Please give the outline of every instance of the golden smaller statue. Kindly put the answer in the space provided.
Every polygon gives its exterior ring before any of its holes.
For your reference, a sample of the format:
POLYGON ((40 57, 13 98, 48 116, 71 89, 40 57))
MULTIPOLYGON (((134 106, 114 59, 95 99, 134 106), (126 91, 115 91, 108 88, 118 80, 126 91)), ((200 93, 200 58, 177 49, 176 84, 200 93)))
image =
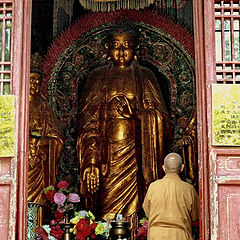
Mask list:
POLYGON ((57 122, 55 117, 52 111, 48 106, 47 100, 40 92, 41 75, 37 73, 30 73, 30 91, 29 102, 30 108, 29 131, 29 149, 28 172, 28 201, 31 202, 41 203, 45 203, 45 197, 43 192, 44 188, 50 185, 55 185, 57 173, 58 165, 63 144, 63 138, 61 134, 57 128, 57 122))
POLYGON ((191 181, 193 185, 197 188, 198 184, 198 172, 197 143, 197 111, 195 107, 191 115, 187 126, 183 134, 183 136, 176 144, 176 148, 178 148, 183 158, 184 163, 185 167, 184 174, 186 179, 191 181))

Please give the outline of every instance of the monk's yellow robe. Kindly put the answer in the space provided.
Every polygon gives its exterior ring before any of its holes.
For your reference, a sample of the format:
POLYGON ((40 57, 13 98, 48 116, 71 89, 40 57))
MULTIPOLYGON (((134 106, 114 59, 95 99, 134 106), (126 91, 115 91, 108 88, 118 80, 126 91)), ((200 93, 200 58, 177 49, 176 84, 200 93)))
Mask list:
POLYGON ((192 240, 192 234, 191 223, 197 220, 198 216, 198 196, 193 186, 181 180, 178 174, 172 173, 167 173, 163 179, 151 183, 149 187, 146 195, 144 200, 143 207, 145 213, 149 220, 148 227, 148 240, 192 240))

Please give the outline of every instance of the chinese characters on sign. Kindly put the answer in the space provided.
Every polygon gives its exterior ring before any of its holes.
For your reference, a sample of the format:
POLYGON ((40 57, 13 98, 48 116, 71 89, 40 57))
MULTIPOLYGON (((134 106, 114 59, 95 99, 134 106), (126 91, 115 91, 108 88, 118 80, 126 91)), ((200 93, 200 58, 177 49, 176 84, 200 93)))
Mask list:
POLYGON ((0 98, 0 157, 3 157, 14 156, 14 96, 10 95, 1 95, 0 98))
POLYGON ((240 146, 240 85, 232 84, 213 84, 212 87, 212 131, 213 145, 220 146, 240 146))

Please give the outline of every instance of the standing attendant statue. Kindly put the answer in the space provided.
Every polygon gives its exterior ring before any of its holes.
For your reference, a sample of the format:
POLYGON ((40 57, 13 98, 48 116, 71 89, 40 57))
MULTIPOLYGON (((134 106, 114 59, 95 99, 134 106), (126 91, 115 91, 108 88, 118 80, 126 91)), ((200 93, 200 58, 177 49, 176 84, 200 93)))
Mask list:
MULTIPOLYGON (((47 186, 51 185, 55 185, 56 181, 59 160, 63 144, 63 138, 60 132, 57 127, 58 125, 55 117, 52 111, 49 107, 46 99, 40 92, 41 74, 34 72, 30 73, 30 91, 29 102, 30 108, 29 131, 29 148, 28 171, 28 202, 31 202, 43 204, 45 203, 45 196, 43 191, 47 186)), ((38 216, 38 223, 42 224, 42 216, 38 216)))
POLYGON ((136 59, 136 49, 138 45, 138 39, 134 33, 120 29, 115 31, 109 36, 106 45, 109 57, 109 64, 95 69, 90 74, 83 88, 79 108, 79 134, 77 145, 80 168, 80 193, 86 197, 93 196, 100 217, 105 220, 113 220, 116 214, 122 214, 132 227, 132 239, 134 239, 134 231, 137 227, 137 215, 141 208, 146 189, 150 183, 161 177, 163 173, 161 167, 165 153, 165 146, 167 123, 167 112, 157 80, 152 71, 139 65, 136 59))

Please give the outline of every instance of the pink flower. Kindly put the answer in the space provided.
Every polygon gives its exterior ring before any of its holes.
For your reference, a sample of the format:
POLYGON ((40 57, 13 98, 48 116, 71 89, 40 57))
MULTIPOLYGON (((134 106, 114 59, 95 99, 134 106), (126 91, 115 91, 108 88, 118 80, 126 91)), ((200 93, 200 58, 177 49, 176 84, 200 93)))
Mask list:
POLYGON ((57 184, 57 188, 60 189, 68 189, 66 188, 70 185, 69 184, 68 182, 64 180, 65 181, 61 181, 57 184))
POLYGON ((71 202, 69 205, 68 203, 65 207, 65 211, 70 211, 68 210, 74 209, 73 204, 71 202))
POLYGON ((57 224, 57 221, 54 219, 53 218, 50 222, 50 226, 53 226, 57 224))
POLYGON ((57 210, 58 211, 61 213, 64 213, 66 209, 65 208, 64 206, 60 205, 58 205, 57 210))
POLYGON ((148 229, 148 220, 146 220, 143 225, 143 226, 147 231, 148 229))
POLYGON ((59 192, 61 193, 55 193, 54 198, 54 202, 59 205, 63 205, 66 199, 66 197, 63 193, 59 192))
POLYGON ((69 201, 73 203, 80 202, 80 198, 78 194, 74 193, 70 193, 69 196, 69 201))

